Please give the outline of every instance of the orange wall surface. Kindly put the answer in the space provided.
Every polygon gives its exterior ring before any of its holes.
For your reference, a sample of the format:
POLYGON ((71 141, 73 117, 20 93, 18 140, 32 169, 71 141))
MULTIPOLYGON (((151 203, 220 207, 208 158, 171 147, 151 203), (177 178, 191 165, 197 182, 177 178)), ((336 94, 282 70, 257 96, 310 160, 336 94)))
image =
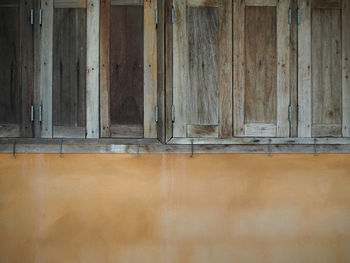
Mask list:
POLYGON ((157 263, 216 262, 308 262, 350 262, 350 155, 276 155, 272 157, 265 155, 250 155, 220 154, 196 155, 193 159, 186 154, 160 155, 141 155, 140 159, 133 155, 109 155, 83 154, 65 155, 61 158, 54 154, 22 154, 13 159, 11 155, 1 154, 0 159, 0 262, 81 263, 128 262, 157 263))

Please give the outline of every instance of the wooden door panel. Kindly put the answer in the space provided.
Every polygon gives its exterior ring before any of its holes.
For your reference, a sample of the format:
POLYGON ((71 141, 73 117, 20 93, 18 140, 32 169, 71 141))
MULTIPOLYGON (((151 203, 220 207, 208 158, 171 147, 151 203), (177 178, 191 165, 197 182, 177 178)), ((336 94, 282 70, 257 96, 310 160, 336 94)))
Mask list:
POLYGON ((0 4, 0 72, 1 70, 0 79, 0 137, 33 137, 33 121, 34 115, 32 114, 33 106, 33 46, 33 27, 31 17, 31 10, 33 7, 33 1, 8 1, 2 0, 0 4))
POLYGON ((350 93, 349 88, 349 81, 347 80, 349 65, 347 58, 349 54, 349 31, 348 27, 349 11, 349 0, 340 1, 336 0, 332 1, 314 0, 310 2, 305 0, 299 0, 299 6, 301 13, 301 23, 299 26, 299 59, 298 63, 299 71, 299 86, 298 84, 299 96, 298 103, 300 108, 299 137, 332 137, 349 136, 349 117, 350 110, 346 105, 350 93))
POLYGON ((289 60, 290 52, 289 48, 290 44, 290 27, 288 20, 289 1, 251 0, 234 2, 234 81, 234 136, 271 137, 289 137, 288 107, 290 102, 289 88, 290 84, 289 60))
POLYGON ((175 110, 175 121, 173 125, 173 137, 228 137, 232 135, 232 11, 232 3, 226 0, 214 1, 187 0, 175 0, 174 6, 175 19, 173 29, 173 102, 175 110))
POLYGON ((157 55, 155 13, 156 1, 128 0, 105 0, 101 2, 100 39, 100 101, 101 107, 100 111, 101 137, 157 138, 157 134, 155 112, 156 114, 157 92, 157 55))
POLYGON ((87 17, 86 8, 74 8, 82 6, 83 1, 74 3, 74 2, 67 3, 63 1, 56 0, 53 5, 61 8, 54 8, 53 27, 53 88, 52 92, 53 96, 53 137, 85 138, 86 114, 86 53, 87 17))

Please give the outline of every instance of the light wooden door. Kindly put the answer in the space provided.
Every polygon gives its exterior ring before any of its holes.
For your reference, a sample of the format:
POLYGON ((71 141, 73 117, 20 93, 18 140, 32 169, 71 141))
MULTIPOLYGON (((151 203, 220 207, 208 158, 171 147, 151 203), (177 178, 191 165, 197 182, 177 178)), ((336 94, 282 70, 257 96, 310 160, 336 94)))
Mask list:
POLYGON ((100 125, 102 137, 157 138, 156 116, 157 110, 156 106, 157 100, 157 72, 156 17, 156 0, 101 0, 100 25, 100 125))
POLYGON ((34 9, 33 0, 0 0, 0 137, 32 137, 34 133, 33 125, 34 117, 34 109, 33 94, 34 82, 33 78, 34 70, 34 60, 33 56, 34 48, 34 9))
POLYGON ((53 76, 52 83, 52 107, 53 137, 64 138, 85 138, 86 132, 86 106, 86 48, 87 26, 87 16, 86 1, 68 1, 54 0, 53 19, 53 68, 52 72, 53 76))
POLYGON ((299 115, 298 133, 299 137, 331 137, 350 136, 350 84, 349 80, 350 68, 349 64, 350 52, 350 0, 344 0, 324 1, 322 0, 299 0, 300 20, 298 36, 299 37, 298 46, 299 58, 298 62, 299 74, 298 93, 299 115))
POLYGON ((289 63, 290 57, 290 20, 289 16, 290 0, 279 1, 275 0, 238 0, 234 1, 233 25, 234 59, 234 91, 233 89, 234 105, 234 136, 267 137, 289 137, 290 132, 288 114, 288 110, 290 102, 290 67, 289 63))
POLYGON ((228 0, 213 1, 195 0, 173 0, 173 7, 173 123, 173 137, 232 137, 232 1, 228 0))

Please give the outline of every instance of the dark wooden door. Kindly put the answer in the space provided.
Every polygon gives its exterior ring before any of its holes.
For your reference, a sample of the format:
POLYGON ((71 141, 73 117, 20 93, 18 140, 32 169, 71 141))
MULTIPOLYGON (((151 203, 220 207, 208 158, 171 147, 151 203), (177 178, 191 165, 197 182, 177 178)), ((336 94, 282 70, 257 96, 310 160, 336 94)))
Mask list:
POLYGON ((33 98, 33 74, 34 64, 33 57, 34 11, 33 0, 0 0, 0 95, 0 137, 33 137, 33 131, 34 111, 33 98))
POLYGON ((349 78, 350 72, 350 0, 344 0, 325 1, 321 0, 299 0, 300 18, 299 32, 298 34, 299 40, 298 45, 299 53, 298 68, 299 66, 298 91, 299 98, 298 102, 300 109, 298 129, 299 137, 350 137, 350 82, 349 78))
POLYGON ((122 1, 114 0, 101 0, 100 27, 100 107, 101 129, 101 137, 156 138, 156 113, 157 91, 157 56, 156 33, 156 0, 126 0, 122 1))
POLYGON ((213 1, 189 0, 173 0, 173 7, 173 78, 173 137, 208 137, 223 138, 232 136, 232 2, 227 0, 213 1))
POLYGON ((86 72, 87 16, 86 1, 54 1, 53 18, 53 67, 52 72, 53 76, 52 81, 52 109, 53 137, 85 138, 86 114, 86 72))

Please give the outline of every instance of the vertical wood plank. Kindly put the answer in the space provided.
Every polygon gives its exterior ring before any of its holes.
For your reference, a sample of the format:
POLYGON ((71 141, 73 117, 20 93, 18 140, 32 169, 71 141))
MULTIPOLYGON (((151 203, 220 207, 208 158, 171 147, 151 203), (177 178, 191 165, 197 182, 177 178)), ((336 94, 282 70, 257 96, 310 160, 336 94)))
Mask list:
MULTIPOLYGON (((42 57, 41 50, 41 27, 37 24, 39 20, 39 12, 34 12, 34 22, 37 26, 34 26, 34 103, 35 107, 34 126, 34 137, 38 138, 41 137, 41 128, 40 115, 39 108, 41 104, 41 55, 42 57)), ((34 0, 34 10, 40 10, 41 6, 41 0, 34 0)))
POLYGON ((86 124, 87 138, 99 138, 99 6, 100 0, 88 0, 87 5, 87 62, 86 105, 86 124))
POLYGON ((298 55, 297 51, 298 43, 298 36, 297 13, 297 0, 291 0, 292 18, 291 31, 291 35, 290 40, 291 38, 290 49, 290 81, 291 111, 290 134, 291 137, 298 137, 298 123, 297 115, 298 93, 297 89, 298 87, 297 83, 298 77, 298 55))
POLYGON ((110 21, 111 17, 110 16, 111 0, 101 0, 100 5, 100 127, 101 137, 110 137, 110 112, 109 108, 110 102, 109 98, 110 90, 110 21))
POLYGON ((219 138, 225 138, 232 137, 232 120, 233 122, 232 113, 232 99, 233 101, 232 92, 232 24, 232 0, 222 0, 219 4, 219 48, 218 59, 219 81, 219 138))
POLYGON ((301 22, 298 28, 298 105, 300 108, 300 119, 298 125, 298 137, 311 137, 311 128, 312 114, 311 110, 312 106, 311 101, 311 5, 310 0, 299 0, 299 5, 301 20, 301 22))
POLYGON ((157 127, 155 115, 155 111, 157 104, 157 34, 155 20, 155 15, 157 4, 157 0, 144 0, 144 138, 157 138, 157 127))
POLYGON ((285 0, 283 1, 278 1, 277 6, 277 73, 277 137, 289 137, 289 128, 288 113, 288 109, 290 102, 290 26, 288 22, 288 13, 290 6, 290 0, 285 0))
POLYGON ((244 109, 245 87, 245 0, 238 0, 234 2, 233 25, 234 65, 234 76, 233 84, 234 82, 233 95, 233 105, 234 127, 234 136, 244 136, 245 131, 244 126, 244 118, 245 114, 244 109))
POLYGON ((175 118, 175 122, 173 126, 173 137, 186 137, 186 102, 187 100, 186 95, 186 91, 188 83, 188 62, 187 64, 188 54, 186 32, 187 32, 186 25, 187 24, 186 19, 186 0, 176 0, 174 2, 175 22, 173 26, 173 95, 173 103, 175 107, 176 113, 175 118))
POLYGON ((350 28, 349 24, 350 18, 350 0, 343 0, 342 3, 342 108, 342 135, 345 137, 350 137, 350 28))
POLYGON ((53 46, 53 0, 42 0, 41 4, 42 14, 41 39, 41 46, 40 44, 41 52, 41 59, 40 86, 40 90, 42 110, 42 123, 41 136, 44 138, 52 138, 53 133, 52 132, 52 84, 53 46))
POLYGON ((165 0, 158 0, 157 3, 158 16, 157 35, 157 64, 158 62, 157 69, 157 94, 158 116, 157 133, 157 137, 160 142, 164 143, 166 142, 165 135, 166 130, 165 103, 165 69, 165 14, 165 0))
POLYGON ((172 8, 173 4, 171 0, 165 2, 166 13, 165 30, 165 56, 166 54, 165 61, 166 68, 165 77, 165 84, 166 94, 165 101, 166 107, 165 111, 166 121, 166 136, 165 140, 168 141, 173 137, 173 127, 172 116, 173 94, 173 36, 172 13, 172 8))

